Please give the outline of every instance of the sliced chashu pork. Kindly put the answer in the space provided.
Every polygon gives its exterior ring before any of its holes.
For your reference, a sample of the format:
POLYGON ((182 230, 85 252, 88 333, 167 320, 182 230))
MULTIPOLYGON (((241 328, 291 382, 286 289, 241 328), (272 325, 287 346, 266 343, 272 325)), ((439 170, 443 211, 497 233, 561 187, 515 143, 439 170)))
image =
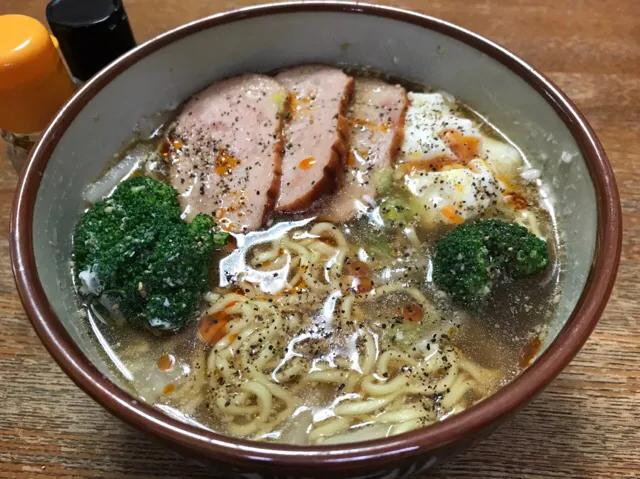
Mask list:
POLYGON ((347 152, 348 128, 344 117, 351 97, 353 86, 353 79, 337 68, 320 65, 306 65, 286 70, 276 75, 276 79, 291 92, 290 117, 285 124, 283 133, 285 145, 280 196, 276 206, 277 210, 285 212, 300 211, 310 206, 320 195, 335 190, 347 152))
POLYGON ((179 193, 179 197, 187 222, 200 212, 212 215, 221 227, 229 231, 242 232, 258 229, 263 225, 266 215, 273 207, 279 193, 282 153, 281 120, 288 103, 288 93, 274 78, 257 74, 246 74, 215 83, 190 99, 175 122, 169 134, 173 146, 171 150, 170 181, 179 193))
POLYGON ((376 172, 391 165, 403 140, 404 130, 404 120, 408 103, 406 90, 398 85, 392 85, 374 78, 356 78, 354 96, 348 114, 348 120, 350 127, 350 142, 344 182, 340 190, 322 207, 322 217, 334 222, 344 222, 356 216, 358 212, 368 210, 376 195, 376 187, 372 178, 376 172))

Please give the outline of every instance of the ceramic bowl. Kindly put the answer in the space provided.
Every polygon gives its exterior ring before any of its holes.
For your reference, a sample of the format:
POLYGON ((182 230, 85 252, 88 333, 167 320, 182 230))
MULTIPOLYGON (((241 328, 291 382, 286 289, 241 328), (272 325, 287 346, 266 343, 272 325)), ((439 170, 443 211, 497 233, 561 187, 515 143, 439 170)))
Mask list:
POLYGON ((14 273, 23 305, 44 345, 72 379, 111 413, 186 455, 214 465, 211 473, 242 477, 399 477, 422 471, 489 432, 538 393, 570 362, 599 320, 613 285, 620 254, 621 225, 620 205, 612 169, 596 136, 580 112, 554 84, 514 55, 482 37, 444 21, 403 10, 362 4, 305 2, 254 7, 201 19, 154 38, 117 60, 86 84, 56 116, 34 151, 20 179, 13 208, 10 242, 14 273), (96 178, 134 130, 144 131, 160 121, 155 114, 172 108, 212 81, 247 71, 265 71, 306 62, 368 67, 448 91, 475 109, 520 145, 542 175, 548 197, 555 208, 566 249, 563 292, 550 333, 535 363, 499 392, 475 406, 438 424, 387 439, 336 446, 297 447, 239 440, 183 423, 137 400, 111 368, 89 333, 86 322, 77 310, 69 267, 72 229, 83 209, 82 188, 96 178))

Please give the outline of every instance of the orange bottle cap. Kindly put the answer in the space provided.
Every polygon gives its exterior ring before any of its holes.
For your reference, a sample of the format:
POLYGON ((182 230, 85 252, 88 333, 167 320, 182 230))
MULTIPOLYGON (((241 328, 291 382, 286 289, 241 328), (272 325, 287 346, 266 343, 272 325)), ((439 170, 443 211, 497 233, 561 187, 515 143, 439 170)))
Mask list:
POLYGON ((55 42, 41 23, 34 19, 23 15, 1 15, 0 20, 0 106, 0 128, 17 133, 32 133, 42 130, 73 92, 74 87, 62 62, 55 42))

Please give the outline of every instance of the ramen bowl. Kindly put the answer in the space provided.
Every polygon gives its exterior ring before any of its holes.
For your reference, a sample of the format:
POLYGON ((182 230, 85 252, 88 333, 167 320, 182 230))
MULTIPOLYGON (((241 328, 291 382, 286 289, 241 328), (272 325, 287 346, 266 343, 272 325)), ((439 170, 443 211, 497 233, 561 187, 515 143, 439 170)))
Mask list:
POLYGON ((596 325, 612 289, 620 257, 621 229, 620 205, 613 172, 600 143, 582 114, 556 86, 513 54, 474 33, 434 18, 393 8, 361 4, 330 2, 306 2, 254 7, 204 18, 165 33, 121 57, 83 86, 57 115, 32 153, 19 181, 12 212, 10 243, 13 269, 20 297, 38 335, 53 357, 78 386, 114 415, 176 450, 212 467, 212 475, 240 477, 403 477, 423 471, 486 435, 535 396, 571 361, 596 325), (169 416, 139 400, 110 365, 108 359, 92 338, 78 307, 70 268, 72 231, 83 209, 82 190, 97 177, 135 131, 150 132, 161 122, 162 114, 215 80, 250 71, 269 71, 289 65, 312 62, 369 68, 448 91, 483 115, 510 138, 515 138, 532 163, 544 186, 545 198, 553 204, 564 244, 563 288, 545 340, 533 364, 495 394, 463 412, 427 427, 384 439, 329 446, 298 446, 250 441, 219 434, 169 416))

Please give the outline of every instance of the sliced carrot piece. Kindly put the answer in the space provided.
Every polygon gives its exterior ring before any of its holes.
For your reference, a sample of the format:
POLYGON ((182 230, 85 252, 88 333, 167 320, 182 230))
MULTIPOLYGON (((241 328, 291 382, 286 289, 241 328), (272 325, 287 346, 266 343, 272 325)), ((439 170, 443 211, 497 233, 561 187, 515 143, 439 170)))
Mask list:
POLYGON ((226 326, 230 319, 229 315, 223 311, 222 311, 209 315, 204 316, 200 321, 198 330, 200 338, 202 341, 210 345, 214 345, 227 334, 227 328, 226 326))

